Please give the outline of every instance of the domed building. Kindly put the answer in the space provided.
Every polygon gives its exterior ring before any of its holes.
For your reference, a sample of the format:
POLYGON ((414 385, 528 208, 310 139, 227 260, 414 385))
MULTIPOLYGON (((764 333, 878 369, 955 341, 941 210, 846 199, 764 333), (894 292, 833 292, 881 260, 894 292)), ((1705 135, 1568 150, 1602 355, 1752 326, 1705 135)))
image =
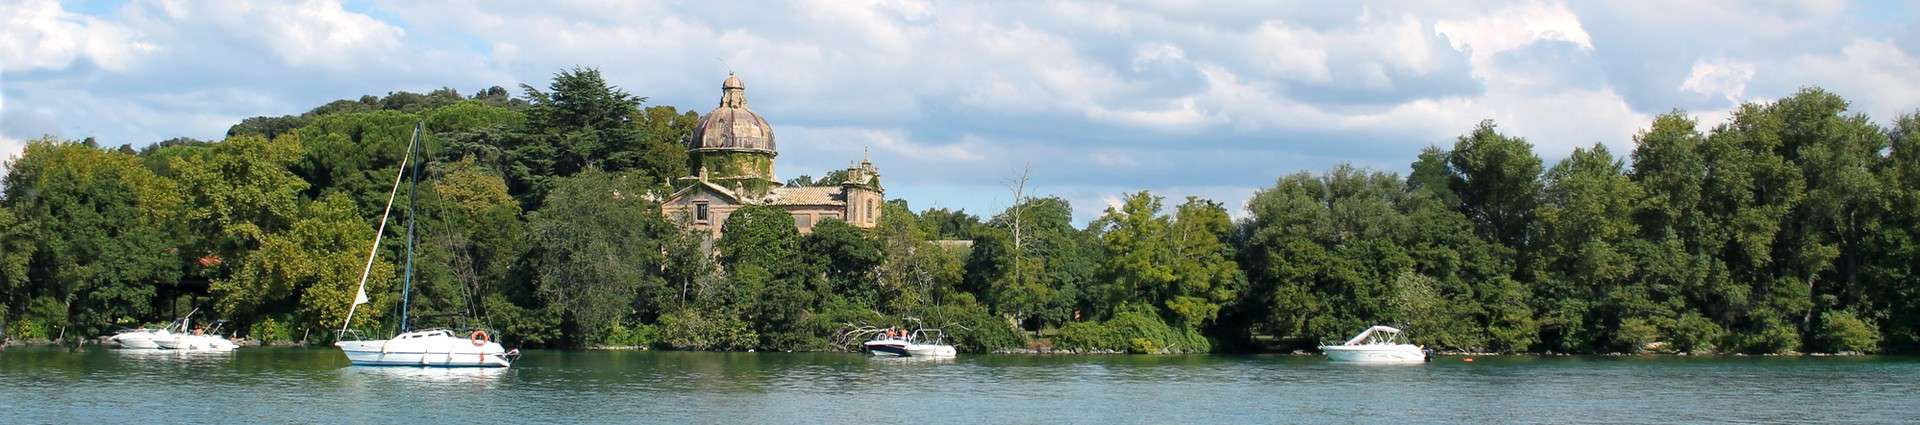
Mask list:
POLYGON ((661 204, 665 215, 686 227, 706 230, 717 238, 729 214, 745 205, 770 205, 784 209, 794 217, 796 226, 803 235, 823 220, 838 219, 860 228, 872 228, 877 224, 885 191, 880 187, 877 169, 865 159, 845 170, 845 180, 832 186, 786 187, 774 178, 774 161, 778 154, 773 128, 765 118, 747 108, 744 84, 737 76, 730 74, 722 84, 722 97, 717 107, 701 116, 688 142, 690 175, 675 180, 675 192, 661 204))

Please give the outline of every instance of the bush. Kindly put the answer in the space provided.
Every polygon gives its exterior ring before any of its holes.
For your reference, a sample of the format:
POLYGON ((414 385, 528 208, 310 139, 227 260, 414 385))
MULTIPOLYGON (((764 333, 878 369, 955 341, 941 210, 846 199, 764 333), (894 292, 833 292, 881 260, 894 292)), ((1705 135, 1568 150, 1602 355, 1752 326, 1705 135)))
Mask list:
POLYGON ((291 341, 290 331, 287 327, 271 317, 267 317, 249 327, 248 329, 247 336, 265 343, 291 341))
POLYGON ((1071 323, 1061 329, 1057 345, 1067 348, 1081 350, 1105 350, 1147 354, 1156 353, 1194 353, 1210 351, 1212 345, 1194 329, 1171 327, 1149 308, 1122 307, 1111 319, 1103 323, 1081 322, 1071 323))
POLYGON ((744 350, 754 347, 760 337, 750 330, 745 322, 729 315, 719 314, 709 316, 693 309, 683 309, 660 316, 658 343, 672 349, 687 350, 706 350, 721 351, 744 350))
POLYGON ((1821 323, 1817 330, 1815 337, 1820 349, 1829 352, 1848 352, 1869 353, 1878 351, 1880 340, 1880 333, 1877 326, 1860 318, 1851 311, 1829 311, 1821 314, 1821 323))
POLYGON ((1715 323, 1697 313, 1690 312, 1678 319, 1669 333, 1672 348, 1678 352, 1687 353, 1701 353, 1712 352, 1716 350, 1716 342, 1723 334, 1723 330, 1715 323))
POLYGON ((656 327, 637 323, 630 326, 622 323, 616 323, 607 330, 605 335, 601 338, 600 345, 615 347, 648 347, 653 345, 657 342, 658 331, 656 327))
POLYGON ((1769 319, 1761 322, 1755 330, 1746 333, 1741 337, 1739 346, 1742 352, 1766 354, 1783 353, 1793 350, 1801 345, 1800 334, 1792 327, 1777 320, 1769 319))
POLYGON ((1643 352, 1648 344, 1655 342, 1659 339, 1659 329, 1647 320, 1639 318, 1628 318, 1622 320, 1620 326, 1613 339, 1614 343, 1629 353, 1638 353, 1643 352))
POLYGON ((23 318, 9 323, 6 330, 7 338, 17 340, 35 340, 48 339, 48 334, 46 328, 37 321, 29 318, 23 318))
POLYGON ((968 352, 989 352, 1000 349, 1024 346, 1026 341, 1025 335, 1005 320, 991 314, 982 306, 974 305, 945 305, 931 308, 921 312, 927 326, 941 328, 946 335, 948 343, 954 345, 957 350, 968 352))
POLYGON ((490 319, 487 325, 503 333, 502 338, 514 338, 519 342, 533 344, 542 344, 548 342, 557 342, 560 338, 560 316, 550 309, 532 309, 519 306, 500 294, 490 294, 482 301, 490 319))
MULTIPOLYGON (((822 338, 842 335, 854 326, 879 324, 887 321, 885 317, 872 309, 861 306, 838 297, 834 297, 819 308, 818 312, 808 316, 805 328, 822 338)), ((861 341, 844 341, 847 345, 826 348, 832 350, 846 350, 855 351, 859 350, 861 341)))
POLYGON ((66 325, 65 305, 51 298, 41 297, 31 300, 24 314, 18 319, 8 325, 7 330, 8 337, 17 340, 49 340, 58 336, 57 330, 66 325))
POLYGON ((1115 339, 1107 326, 1097 322, 1072 322, 1059 329, 1058 334, 1055 340, 1055 345, 1064 348, 1082 350, 1115 350, 1122 344, 1115 339))

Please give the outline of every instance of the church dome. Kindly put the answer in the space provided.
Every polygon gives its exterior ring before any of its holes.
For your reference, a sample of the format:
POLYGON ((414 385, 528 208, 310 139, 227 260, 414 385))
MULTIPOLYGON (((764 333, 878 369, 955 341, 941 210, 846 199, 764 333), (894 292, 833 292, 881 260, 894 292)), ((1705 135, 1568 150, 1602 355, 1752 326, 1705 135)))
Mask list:
POLYGON ((744 85, 738 77, 731 74, 722 84, 723 96, 719 106, 700 117, 698 124, 693 131, 690 149, 697 150, 731 150, 776 152, 774 136, 771 126, 765 119, 747 108, 744 85))

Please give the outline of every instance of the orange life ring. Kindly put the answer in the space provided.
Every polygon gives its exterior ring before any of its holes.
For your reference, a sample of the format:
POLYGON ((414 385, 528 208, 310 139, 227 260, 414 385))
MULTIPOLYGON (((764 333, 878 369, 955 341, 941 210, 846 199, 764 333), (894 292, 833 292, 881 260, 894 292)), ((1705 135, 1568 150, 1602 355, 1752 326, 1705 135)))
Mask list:
POLYGON ((479 330, 475 330, 470 335, 470 341, 476 347, 484 345, 490 341, 490 336, 485 331, 479 330))

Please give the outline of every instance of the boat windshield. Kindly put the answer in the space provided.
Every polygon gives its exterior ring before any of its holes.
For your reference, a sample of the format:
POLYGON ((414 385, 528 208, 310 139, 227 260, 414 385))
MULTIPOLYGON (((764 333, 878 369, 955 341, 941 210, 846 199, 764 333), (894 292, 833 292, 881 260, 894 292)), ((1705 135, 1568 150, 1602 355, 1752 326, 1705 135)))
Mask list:
POLYGON ((910 341, 917 344, 942 344, 944 339, 944 335, 942 331, 938 329, 923 329, 913 332, 910 341))
POLYGON ((1344 345, 1389 345, 1400 344, 1400 338, 1402 331, 1395 328, 1384 326, 1374 326, 1370 328, 1344 343, 1344 345))

